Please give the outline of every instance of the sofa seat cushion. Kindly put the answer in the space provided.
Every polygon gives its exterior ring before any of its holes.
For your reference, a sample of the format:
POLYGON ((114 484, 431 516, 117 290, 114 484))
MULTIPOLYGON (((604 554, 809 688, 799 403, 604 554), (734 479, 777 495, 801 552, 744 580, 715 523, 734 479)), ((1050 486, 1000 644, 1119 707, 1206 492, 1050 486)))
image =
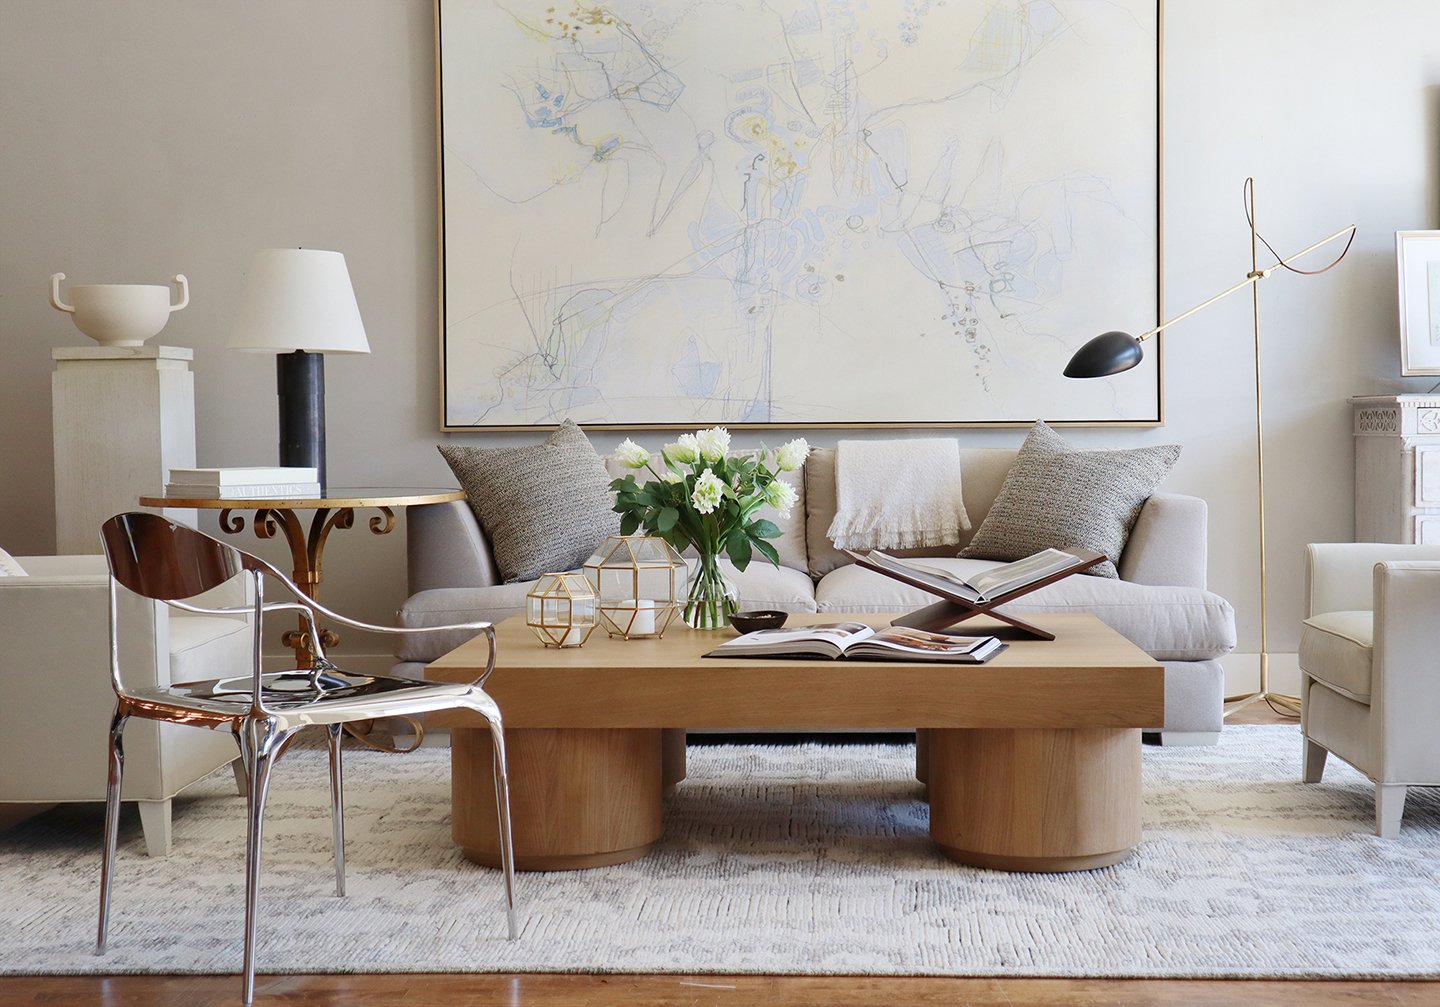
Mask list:
MULTIPOLYGON (((439 588, 419 592, 407 599, 399 613, 399 626, 421 628, 480 620, 496 623, 524 611, 526 595, 535 585, 535 581, 474 588, 439 588)), ((752 562, 742 574, 729 561, 721 559, 722 569, 737 587, 741 609, 775 609, 790 612, 816 612, 813 584, 805 573, 788 567, 776 567, 763 560, 752 562)), ((445 631, 420 635, 397 637, 395 657, 401 661, 426 662, 436 660, 476 635, 469 631, 445 631)))
POLYGON ((1299 664, 1306 674, 1347 697, 1366 704, 1370 703, 1373 659, 1373 612, 1366 610, 1323 613, 1304 620, 1299 649, 1299 664))
POLYGON ((174 683, 198 681, 215 678, 217 668, 233 669, 250 667, 252 659, 253 636, 247 618, 201 615, 172 611, 168 620, 170 681, 174 683))
MULTIPOLYGON (((1222 597, 1198 588, 1142 585, 1113 579, 1071 576, 999 609, 1022 619, 1027 613, 1091 612, 1157 660, 1194 661, 1215 659, 1233 650, 1236 640, 1233 608, 1222 597)), ((820 612, 906 612, 935 602, 938 597, 852 564, 833 571, 820 581, 815 594, 820 612)), ((992 561, 937 558, 927 560, 926 564, 964 575, 1001 565, 992 561)))
MULTIPOLYGON (((498 622, 524 610, 526 594, 535 586, 535 581, 468 588, 439 588, 422 591, 409 597, 398 612, 398 624, 407 628, 420 628, 474 621, 498 622)), ((395 658, 404 661, 427 662, 435 660, 474 637, 474 631, 452 631, 396 636, 395 658)))
MULTIPOLYGON (((723 574, 736 585, 740 610, 770 609, 796 613, 812 613, 817 611, 814 585, 807 573, 785 566, 777 567, 765 560, 757 558, 742 572, 737 571, 728 559, 721 558, 720 564, 723 574)), ((692 573, 696 562, 690 561, 692 573)))

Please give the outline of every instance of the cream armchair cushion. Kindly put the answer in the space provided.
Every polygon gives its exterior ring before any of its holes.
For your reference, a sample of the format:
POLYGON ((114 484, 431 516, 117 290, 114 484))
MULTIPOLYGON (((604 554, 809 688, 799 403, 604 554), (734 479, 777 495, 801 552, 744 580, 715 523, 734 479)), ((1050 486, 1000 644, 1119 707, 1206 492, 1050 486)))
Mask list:
POLYGON ((1440 745, 1434 728, 1440 696, 1440 546, 1348 543, 1307 546, 1307 614, 1300 642, 1302 726, 1305 742, 1304 780, 1319 783, 1328 754, 1334 754, 1364 773, 1376 784, 1376 832, 1389 839, 1399 832, 1407 788, 1418 785, 1440 785, 1440 745))
MULTIPOLYGON (((29 576, 0 578, 0 767, 0 804, 47 806, 63 802, 104 801, 106 781, 106 737, 115 702, 108 669, 107 573, 103 556, 19 557, 29 576)), ((132 597, 122 597, 122 670, 128 682, 158 684, 226 674, 248 674, 251 637, 244 618, 197 616, 172 611, 132 597)), ((227 733, 203 732, 138 720, 127 730, 124 800, 138 802, 148 851, 157 856, 169 850, 171 802, 176 793, 239 757, 233 738, 227 733)))

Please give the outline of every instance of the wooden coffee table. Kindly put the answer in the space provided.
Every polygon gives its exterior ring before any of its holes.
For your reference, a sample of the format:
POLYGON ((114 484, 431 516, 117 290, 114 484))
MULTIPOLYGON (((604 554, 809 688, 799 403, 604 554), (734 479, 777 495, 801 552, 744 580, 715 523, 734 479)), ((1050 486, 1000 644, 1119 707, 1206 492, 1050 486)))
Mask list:
MULTIPOLYGON (((1073 871, 1107 866, 1126 858, 1141 839, 1140 730, 1163 724, 1163 671, 1159 664, 1090 614, 1036 615, 1056 640, 1013 639, 1008 650, 984 665, 701 658, 730 632, 697 632, 677 624, 660 640, 613 641, 597 631, 582 649, 544 649, 516 615, 497 626, 498 664, 486 687, 504 714, 510 771, 516 867, 525 870, 577 869, 621 863, 644 855, 661 835, 662 794, 684 778, 684 727, 728 730, 917 729, 917 776, 928 785, 931 835, 943 854, 961 863, 1010 871, 1073 871)), ((453 837, 471 860, 499 865, 490 746, 485 723, 462 711, 447 711, 428 720, 452 730, 453 837)), ((477 638, 428 666, 434 681, 471 681, 486 663, 484 640, 477 638)), ((790 617, 793 624, 855 620, 886 626, 888 616, 828 614, 790 617)), ((995 633, 1003 627, 976 620, 966 630, 995 633)))

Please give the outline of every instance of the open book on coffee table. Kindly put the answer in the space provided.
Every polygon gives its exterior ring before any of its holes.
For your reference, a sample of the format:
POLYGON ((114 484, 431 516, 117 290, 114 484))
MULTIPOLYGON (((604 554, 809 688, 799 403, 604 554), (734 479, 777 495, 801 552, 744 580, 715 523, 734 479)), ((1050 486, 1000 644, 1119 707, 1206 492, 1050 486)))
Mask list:
POLYGON ((707 653, 705 657, 767 657, 957 663, 981 663, 1005 649, 1005 645, 993 636, 958 636, 905 627, 894 627, 878 630, 859 622, 839 622, 802 627, 758 630, 727 641, 707 653))
POLYGON ((865 554, 846 550, 860 566, 940 597, 941 601, 896 618, 891 624, 938 632, 963 621, 983 614, 1009 624, 1027 635, 1043 639, 1054 639, 1054 635, 1009 614, 995 611, 997 607, 1098 564, 1107 557, 1089 549, 1068 549, 1047 549, 1020 560, 970 574, 953 573, 926 559, 902 559, 877 550, 865 554))

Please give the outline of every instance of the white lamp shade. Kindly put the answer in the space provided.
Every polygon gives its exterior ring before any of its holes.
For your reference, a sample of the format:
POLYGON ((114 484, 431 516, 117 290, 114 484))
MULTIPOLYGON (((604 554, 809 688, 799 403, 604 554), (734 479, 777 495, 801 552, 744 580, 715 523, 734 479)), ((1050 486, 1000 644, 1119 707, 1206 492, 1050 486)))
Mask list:
POLYGON ((264 249, 253 254, 229 344, 230 349, 267 352, 287 352, 297 350, 328 353, 366 353, 370 351, 343 254, 333 251, 305 249, 264 249))

